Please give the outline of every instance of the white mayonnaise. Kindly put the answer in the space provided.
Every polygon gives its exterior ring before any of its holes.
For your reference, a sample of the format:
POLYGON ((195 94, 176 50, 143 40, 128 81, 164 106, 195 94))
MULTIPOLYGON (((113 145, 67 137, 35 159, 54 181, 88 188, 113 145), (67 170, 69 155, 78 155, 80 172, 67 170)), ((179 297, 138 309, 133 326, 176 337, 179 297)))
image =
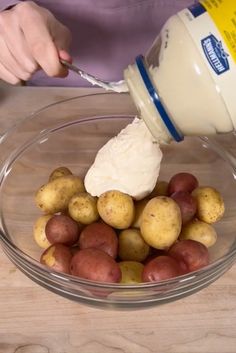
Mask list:
POLYGON ((137 200, 141 199, 148 195, 153 189, 156 183, 158 177, 162 155, 159 145, 153 138, 143 121, 136 118, 134 121, 125 128, 116 136, 109 140, 98 152, 94 162, 88 171, 85 178, 85 188, 92 196, 99 196, 106 191, 111 190, 118 190, 128 194, 137 200))

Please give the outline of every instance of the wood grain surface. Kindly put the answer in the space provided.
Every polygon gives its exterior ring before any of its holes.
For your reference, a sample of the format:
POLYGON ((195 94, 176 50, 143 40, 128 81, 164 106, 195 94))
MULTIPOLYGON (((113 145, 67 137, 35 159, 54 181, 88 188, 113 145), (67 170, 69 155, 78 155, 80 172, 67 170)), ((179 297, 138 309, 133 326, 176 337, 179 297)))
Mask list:
MULTIPOLYGON (((236 264, 225 275, 207 288, 196 294, 173 303, 141 311, 121 312, 95 309, 70 301, 50 292, 34 283, 22 274, 10 261, 0 249, 0 353, 168 353, 236 353, 236 264)), ((8 87, 0 85, 0 133, 11 126, 15 121, 45 105, 69 97, 73 97, 96 90, 80 89, 8 87)))

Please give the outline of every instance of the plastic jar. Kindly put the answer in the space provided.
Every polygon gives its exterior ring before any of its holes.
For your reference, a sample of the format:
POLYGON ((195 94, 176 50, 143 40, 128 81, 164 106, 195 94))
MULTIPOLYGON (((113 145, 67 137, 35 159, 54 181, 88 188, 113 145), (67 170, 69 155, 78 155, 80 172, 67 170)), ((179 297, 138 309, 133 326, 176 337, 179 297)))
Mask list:
POLYGON ((181 141, 185 135, 209 135, 229 132, 235 129, 236 125, 236 1, 226 0, 206 0, 198 2, 174 15, 166 22, 145 58, 141 56, 137 57, 135 64, 128 66, 124 73, 125 80, 129 88, 130 93, 139 112, 155 138, 160 142, 166 143, 172 140, 181 141))

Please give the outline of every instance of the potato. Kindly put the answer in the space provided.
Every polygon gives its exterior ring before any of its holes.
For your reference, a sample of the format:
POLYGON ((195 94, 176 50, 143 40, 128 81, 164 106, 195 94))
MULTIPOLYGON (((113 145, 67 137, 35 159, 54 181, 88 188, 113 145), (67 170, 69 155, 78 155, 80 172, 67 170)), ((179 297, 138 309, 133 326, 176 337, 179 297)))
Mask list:
POLYGON ((80 235, 79 241, 79 245, 80 249, 92 248, 96 248, 101 250, 105 252, 112 257, 115 258, 117 257, 118 247, 118 238, 114 229, 110 226, 104 223, 96 222, 86 226, 82 231, 80 235))
POLYGON ((164 181, 160 181, 158 180, 153 190, 148 196, 149 199, 157 196, 168 196, 168 182, 164 181))
POLYGON ((202 268, 208 265, 209 263, 209 253, 207 247, 201 243, 194 240, 186 239, 188 240, 181 240, 177 242, 169 249, 168 254, 169 256, 174 257, 177 261, 181 262, 186 265, 186 272, 191 272, 202 268))
POLYGON ((68 176, 64 176, 54 179, 56 180, 51 181, 39 188, 39 189, 36 193, 35 198, 35 202, 37 206, 45 213, 52 214, 65 211, 67 209, 69 201, 74 194, 80 192, 85 191, 83 182, 81 178, 76 176, 70 175, 66 175, 68 176))
POLYGON ((100 195, 97 205, 99 214, 103 221, 113 227, 118 229, 122 229, 129 228, 133 221, 134 217, 134 204, 133 199, 129 195, 124 193, 117 190, 110 190, 100 195))
POLYGON ((181 268, 180 267, 177 261, 173 258, 172 257, 163 255, 164 256, 159 256, 153 259, 147 263, 144 267, 142 274, 142 281, 145 282, 157 282, 163 280, 165 280, 176 277, 182 274, 181 268))
POLYGON ((139 230, 137 229, 131 228, 121 231, 121 232, 119 236, 119 247, 118 254, 120 259, 123 260, 132 261, 136 261, 141 262, 145 260, 149 254, 150 247, 149 246, 144 240, 139 230))
POLYGON ((199 187, 192 192, 192 196, 196 199, 197 203, 197 217, 198 219, 207 223, 214 223, 221 219, 225 211, 225 207, 223 199, 219 192, 214 188, 212 187, 199 187))
POLYGON ((37 244, 39 247, 44 249, 48 248, 51 244, 47 238, 45 232, 45 227, 47 223, 52 216, 53 215, 41 215, 36 221, 34 225, 33 232, 34 239, 37 244))
POLYGON ((198 187, 198 181, 196 177, 192 174, 185 172, 181 172, 183 173, 178 173, 173 176, 172 177, 169 182, 168 189, 168 195, 172 195, 175 192, 179 191, 183 191, 191 193, 194 189, 198 187))
POLYGON ((197 209, 197 203, 195 199, 190 193, 183 191, 177 191, 171 195, 171 198, 179 205, 181 213, 182 223, 182 224, 186 224, 188 222, 193 218, 196 213, 197 209))
POLYGON ((134 202, 135 212, 134 219, 131 226, 134 228, 140 228, 141 215, 142 215, 143 210, 147 203, 148 203, 149 199, 142 199, 144 200, 136 201, 134 202))
POLYGON ((164 196, 160 196, 154 198, 149 201, 143 211, 140 225, 140 229, 142 236, 147 244, 157 249, 165 249, 172 245, 177 239, 180 233, 182 224, 180 208, 174 200, 169 197, 164 196))
POLYGON ((46 236, 49 241, 51 244, 58 243, 64 244, 70 246, 74 244, 78 241, 80 230, 78 223, 75 221, 70 217, 66 215, 55 215, 51 218, 49 220, 46 225, 45 230, 46 236))
POLYGON ((40 261, 42 264, 46 265, 56 271, 62 272, 68 274, 70 273, 70 265, 72 257, 72 253, 69 247, 66 246, 62 244, 54 244, 45 250, 41 256, 40 261))
POLYGON ((127 284, 134 284, 141 283, 142 281, 142 274, 144 267, 144 265, 139 262, 133 261, 122 261, 118 263, 118 264, 121 270, 122 275, 120 283, 127 284))
POLYGON ((119 266, 113 258, 106 253, 99 249, 89 248, 91 249, 86 249, 80 250, 74 255, 71 261, 71 274, 82 278, 94 281, 114 283, 120 282, 121 278, 121 271, 119 266))
POLYGON ((203 244, 208 248, 214 245, 217 239, 217 234, 213 226, 205 222, 195 219, 186 224, 182 229, 180 234, 179 239, 183 240, 186 239, 191 239, 199 242, 203 244))
POLYGON ((81 223, 85 225, 91 224, 99 219, 99 214, 97 208, 97 198, 92 196, 89 193, 83 192, 76 194, 70 199, 68 206, 68 211, 70 216, 76 221, 81 223))
POLYGON ((64 166, 60 167, 59 167, 52 171, 52 172, 49 177, 49 181, 52 181, 60 177, 68 175, 72 175, 72 172, 66 167, 62 167, 64 166))

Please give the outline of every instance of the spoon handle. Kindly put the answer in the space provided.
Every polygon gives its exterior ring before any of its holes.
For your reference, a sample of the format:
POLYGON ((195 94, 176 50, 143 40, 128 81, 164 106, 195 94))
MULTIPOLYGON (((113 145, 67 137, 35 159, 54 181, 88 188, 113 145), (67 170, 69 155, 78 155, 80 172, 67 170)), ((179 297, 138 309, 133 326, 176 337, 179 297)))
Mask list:
POLYGON ((128 88, 125 82, 124 81, 114 82, 110 82, 98 79, 98 78, 92 75, 87 73, 81 69, 70 63, 60 58, 60 62, 66 67, 70 70, 76 73, 81 77, 89 82, 93 85, 96 85, 103 88, 107 90, 110 90, 121 93, 122 92, 128 92, 128 88))

